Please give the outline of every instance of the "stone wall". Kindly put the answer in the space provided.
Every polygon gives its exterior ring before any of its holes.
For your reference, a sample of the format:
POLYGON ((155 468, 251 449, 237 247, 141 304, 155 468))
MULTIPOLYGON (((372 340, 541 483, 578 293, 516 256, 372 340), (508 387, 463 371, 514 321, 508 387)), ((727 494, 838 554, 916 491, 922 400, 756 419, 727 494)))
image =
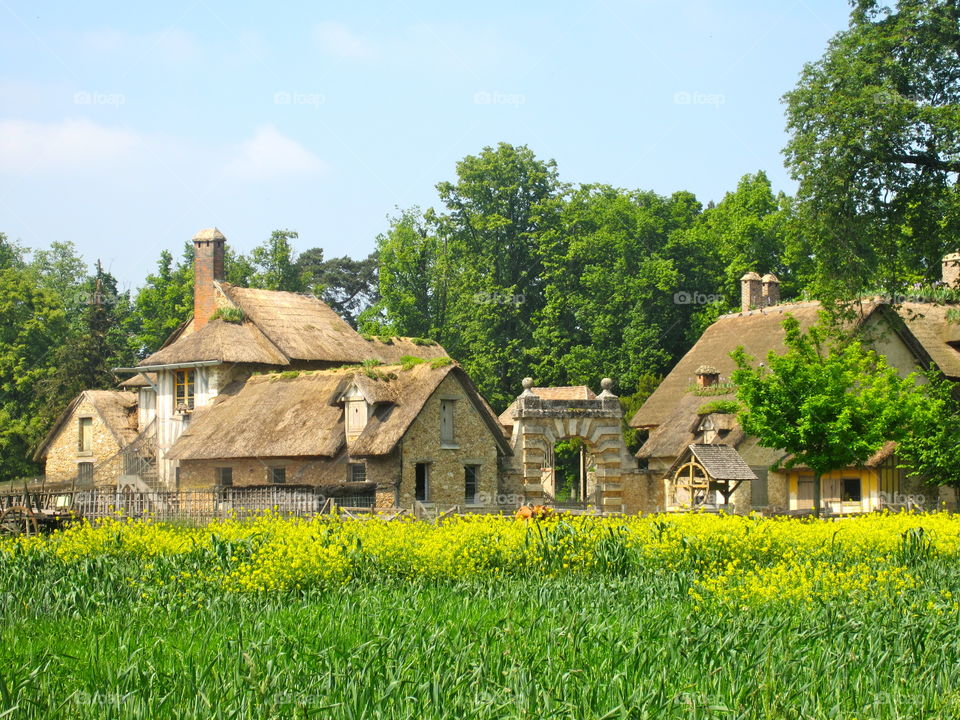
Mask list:
POLYGON ((399 506, 408 508, 412 507, 415 499, 416 465, 423 462, 429 465, 429 502, 441 506, 463 505, 465 501, 465 465, 479 465, 477 495, 481 505, 493 504, 498 488, 498 454, 496 442, 489 428, 473 404, 464 388, 455 377, 449 376, 438 386, 408 430, 401 442, 403 462, 399 483, 399 506), (455 447, 442 447, 440 440, 440 404, 442 400, 454 400, 454 425, 455 447))
POLYGON ((122 458, 114 456, 119 452, 120 447, 115 436, 106 425, 92 404, 84 400, 75 409, 48 447, 45 468, 46 482, 73 482, 77 475, 79 462, 94 462, 94 484, 103 486, 114 485, 122 467, 122 458), (79 452, 79 422, 80 418, 92 418, 92 450, 87 453, 79 452))
POLYGON ((270 484, 269 468, 282 466, 286 471, 285 484, 324 486, 346 482, 348 477, 348 464, 352 462, 365 462, 368 481, 392 487, 397 476, 398 464, 395 454, 382 458, 351 458, 344 453, 336 458, 258 458, 203 460, 184 460, 180 462, 180 490, 208 490, 216 486, 218 469, 225 466, 233 469, 233 487, 245 487, 270 484))

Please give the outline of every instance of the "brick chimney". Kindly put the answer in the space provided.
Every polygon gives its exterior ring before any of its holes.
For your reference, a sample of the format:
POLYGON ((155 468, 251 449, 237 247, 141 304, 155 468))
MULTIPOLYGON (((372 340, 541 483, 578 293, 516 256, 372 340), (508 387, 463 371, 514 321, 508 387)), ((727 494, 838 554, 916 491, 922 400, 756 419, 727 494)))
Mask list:
POLYGON ((960 287, 960 252, 946 255, 942 260, 942 281, 950 287, 960 287))
POLYGON ((741 279, 741 308, 742 312, 746 313, 752 308, 759 308, 762 304, 762 291, 761 287, 762 283, 760 275, 752 271, 745 274, 741 279))
POLYGON ((700 365, 695 371, 697 388, 705 388, 713 386, 719 383, 720 374, 718 369, 709 365, 700 365))
POLYGON ((777 305, 780 301, 780 281, 774 274, 768 273, 762 277, 761 283, 762 285, 762 302, 763 306, 768 306, 777 305))
POLYGON ((216 310, 214 281, 221 281, 225 279, 224 270, 225 237, 216 227, 199 231, 193 238, 195 254, 194 297, 194 330, 198 330, 206 325, 216 310))

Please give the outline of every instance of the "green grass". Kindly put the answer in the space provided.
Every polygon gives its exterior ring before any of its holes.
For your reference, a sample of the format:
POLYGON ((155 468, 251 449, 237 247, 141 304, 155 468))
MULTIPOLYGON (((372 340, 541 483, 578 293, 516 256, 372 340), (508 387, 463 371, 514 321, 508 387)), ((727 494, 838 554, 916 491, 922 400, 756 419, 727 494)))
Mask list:
MULTIPOLYGON (((571 718, 955 718, 960 712, 960 635, 957 614, 924 614, 897 607, 863 609, 827 604, 791 612, 757 609, 728 613, 698 611, 688 596, 692 573, 635 568, 625 577, 595 575, 542 580, 532 567, 528 578, 420 583, 355 581, 339 588, 269 596, 211 595, 203 608, 173 589, 147 601, 127 578, 137 575, 134 557, 98 557, 70 564, 26 555, 0 562, 0 718, 571 718)), ((915 572, 929 591, 958 587, 958 572, 952 564, 919 560, 915 572)))

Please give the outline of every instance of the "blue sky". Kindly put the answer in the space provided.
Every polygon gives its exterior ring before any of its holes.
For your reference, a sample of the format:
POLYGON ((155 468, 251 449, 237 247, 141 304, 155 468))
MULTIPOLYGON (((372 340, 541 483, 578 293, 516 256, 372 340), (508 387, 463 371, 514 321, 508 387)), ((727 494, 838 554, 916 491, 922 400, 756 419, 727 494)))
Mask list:
POLYGON ((367 255, 395 208, 436 203, 435 183, 453 177, 456 160, 500 141, 529 145, 541 158, 554 158, 566 182, 601 182, 665 193, 687 189, 704 202, 718 200, 747 172, 767 170, 776 189, 794 190, 779 154, 785 142, 782 94, 794 86, 803 63, 820 57, 830 36, 846 26, 848 5, 840 0, 623 2, 347 3, 143 3, 0 2, 0 231, 32 248, 71 239, 91 263, 99 257, 127 287, 139 285, 163 248, 176 252, 200 228, 218 225, 234 248, 246 252, 279 227, 300 231, 299 250, 320 245, 328 255, 367 255))

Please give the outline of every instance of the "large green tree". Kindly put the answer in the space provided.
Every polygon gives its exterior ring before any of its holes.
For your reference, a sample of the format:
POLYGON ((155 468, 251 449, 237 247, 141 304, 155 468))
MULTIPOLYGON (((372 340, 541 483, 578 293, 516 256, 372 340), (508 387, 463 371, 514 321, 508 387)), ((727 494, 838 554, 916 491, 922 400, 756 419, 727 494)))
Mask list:
POLYGON ((870 289, 898 290, 908 283, 938 280, 941 256, 960 246, 960 197, 957 182, 960 165, 960 11, 956 0, 900 0, 892 9, 874 0, 854 0, 848 29, 833 37, 821 59, 804 67, 798 86, 785 96, 790 140, 785 150, 788 167, 799 184, 798 198, 807 251, 816 268, 815 285, 821 298, 850 298, 870 289))
POLYGON ((65 340, 68 326, 61 299, 50 290, 40 286, 34 273, 24 268, 9 267, 0 270, 0 481, 36 473, 39 469, 30 458, 34 447, 46 431, 52 418, 43 405, 38 388, 53 375, 55 353, 65 340))
POLYGON ((803 333, 796 318, 788 314, 784 321, 786 353, 769 352, 765 362, 757 367, 741 346, 732 355, 737 367, 732 376, 743 410, 738 417, 745 432, 758 437, 761 446, 785 451, 791 455, 785 467, 804 466, 813 470, 814 513, 819 515, 821 508, 821 477, 829 471, 862 464, 888 440, 899 439, 908 425, 915 395, 914 377, 901 378, 883 357, 862 346, 859 341, 842 337, 825 323, 803 333))
POLYGON ((350 324, 356 328, 360 314, 379 301, 378 280, 378 263, 376 251, 363 259, 354 259, 348 256, 325 259, 323 248, 311 248, 300 254, 296 263, 303 276, 309 279, 309 291, 319 297, 350 324))

